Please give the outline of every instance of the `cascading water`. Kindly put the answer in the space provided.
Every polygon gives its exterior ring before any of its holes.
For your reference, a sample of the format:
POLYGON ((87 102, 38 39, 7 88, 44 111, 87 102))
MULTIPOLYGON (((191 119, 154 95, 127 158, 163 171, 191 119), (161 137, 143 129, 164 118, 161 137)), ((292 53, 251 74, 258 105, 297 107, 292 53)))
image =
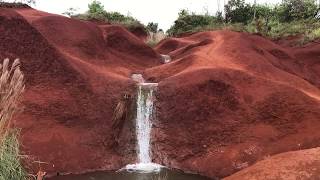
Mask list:
POLYGON ((152 121, 151 123, 153 110, 154 95, 153 97, 154 90, 157 86, 157 84, 155 83, 140 83, 138 86, 137 110, 136 126, 137 142, 138 159, 140 163, 151 163, 150 153, 150 137, 151 129, 152 121))
POLYGON ((161 54, 161 57, 164 63, 170 63, 171 61, 171 57, 168 55, 161 54))
POLYGON ((204 178, 193 175, 184 174, 180 172, 168 169, 158 164, 152 163, 151 144, 150 145, 151 138, 152 122, 153 118, 154 108, 155 93, 157 89, 157 83, 145 83, 145 82, 141 74, 133 74, 132 79, 137 82, 137 99, 136 103, 137 107, 136 116, 137 157, 137 164, 130 164, 116 172, 116 173, 108 171, 109 172, 96 172, 80 175, 58 176, 51 180, 69 180, 90 179, 103 180, 107 179, 128 180, 133 180, 167 179, 200 180, 210 180, 205 178, 204 178))
POLYGON ((136 103, 137 107, 136 122, 137 150, 138 163, 136 164, 127 165, 125 169, 132 171, 148 172, 159 171, 162 166, 151 162, 151 151, 150 145, 151 137, 152 121, 154 106, 154 99, 155 101, 154 93, 157 88, 158 84, 156 83, 145 83, 144 80, 140 74, 133 74, 132 79, 138 83, 137 101, 136 103))

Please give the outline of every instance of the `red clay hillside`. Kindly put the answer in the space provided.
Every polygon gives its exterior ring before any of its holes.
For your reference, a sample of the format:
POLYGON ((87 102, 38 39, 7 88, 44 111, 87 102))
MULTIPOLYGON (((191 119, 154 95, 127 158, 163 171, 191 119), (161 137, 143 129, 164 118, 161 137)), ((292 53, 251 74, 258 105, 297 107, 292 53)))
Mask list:
MULTIPOLYGON (((260 36, 225 30, 195 33, 181 38, 169 38, 162 41, 153 49, 145 44, 141 39, 120 26, 99 24, 87 21, 77 20, 28 8, 10 9, 0 7, 0 59, 9 58, 19 58, 22 63, 22 70, 26 77, 26 90, 23 101, 24 111, 15 118, 15 126, 21 128, 22 152, 44 163, 43 167, 49 174, 73 172, 77 173, 98 170, 113 170, 121 168, 135 159, 135 151, 133 122, 127 119, 117 127, 113 126, 113 114, 118 102, 126 95, 135 96, 136 87, 130 76, 134 73, 142 73, 148 82, 158 82, 156 120, 153 127, 152 142, 154 161, 166 166, 215 178, 226 177, 270 156, 281 153, 311 148, 320 147, 320 43, 311 43, 302 47, 288 47, 277 44, 260 36), (162 65, 160 53, 172 56, 172 62, 162 65)), ((37 171, 38 164, 27 165, 32 171, 37 171)))

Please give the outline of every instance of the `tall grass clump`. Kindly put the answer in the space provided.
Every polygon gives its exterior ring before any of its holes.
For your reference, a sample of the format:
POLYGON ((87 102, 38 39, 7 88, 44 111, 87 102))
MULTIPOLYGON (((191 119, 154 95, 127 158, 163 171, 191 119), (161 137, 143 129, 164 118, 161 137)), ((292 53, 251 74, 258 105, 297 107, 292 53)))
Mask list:
POLYGON ((0 71, 1 75, 0 80, 0 180, 24 180, 28 179, 26 172, 22 166, 21 161, 21 157, 19 149, 19 143, 18 139, 19 135, 19 130, 15 129, 11 127, 12 123, 12 117, 19 109, 18 105, 21 95, 24 90, 24 76, 20 69, 20 63, 17 58, 10 67, 9 59, 5 59, 1 65, 0 63, 0 71))
POLYGON ((307 38, 310 38, 308 39, 312 41, 320 38, 320 28, 319 28, 312 30, 308 35, 307 33, 307 38))

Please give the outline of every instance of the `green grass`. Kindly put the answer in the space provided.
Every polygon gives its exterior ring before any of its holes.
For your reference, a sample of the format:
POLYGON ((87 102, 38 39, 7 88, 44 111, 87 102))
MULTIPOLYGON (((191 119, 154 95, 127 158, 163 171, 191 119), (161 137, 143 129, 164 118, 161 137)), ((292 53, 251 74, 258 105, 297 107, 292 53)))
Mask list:
POLYGON ((26 180, 28 179, 28 175, 21 163, 21 158, 19 148, 19 143, 18 139, 19 135, 19 131, 11 129, 9 132, 7 132, 2 141, 2 143, 0 147, 0 180, 26 180))
POLYGON ((9 59, 5 59, 0 65, 0 125, 0 180, 27 180, 28 178, 27 173, 24 169, 21 163, 21 158, 19 148, 19 143, 18 139, 19 135, 19 131, 13 128, 12 127, 12 118, 15 113, 19 110, 19 100, 24 90, 24 76, 20 69, 20 63, 18 59, 11 63, 10 64, 9 59))
POLYGON ((314 40, 320 39, 320 27, 315 29, 314 29, 306 33, 304 37, 301 41, 302 46, 303 45, 308 43, 309 42, 316 41, 314 40))
MULTIPOLYGON (((226 29, 238 32, 258 33, 265 37, 275 40, 292 36, 301 36, 301 43, 302 45, 320 38, 320 21, 316 19, 308 19, 296 20, 288 22, 281 22, 278 20, 270 20, 267 24, 265 19, 262 18, 255 21, 250 22, 246 24, 242 23, 228 23, 216 22, 212 21, 209 25, 202 25, 192 26, 190 25, 185 28, 186 29, 180 28, 175 29, 175 36, 179 36, 179 34, 207 31, 212 31, 217 30, 226 29)), ((296 43, 299 44, 299 42, 296 43)))

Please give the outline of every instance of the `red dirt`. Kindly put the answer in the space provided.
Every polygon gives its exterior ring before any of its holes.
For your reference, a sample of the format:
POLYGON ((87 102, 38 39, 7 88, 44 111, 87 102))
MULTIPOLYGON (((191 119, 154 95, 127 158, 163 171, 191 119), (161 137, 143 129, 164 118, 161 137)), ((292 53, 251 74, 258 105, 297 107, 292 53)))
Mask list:
MULTIPOLYGON (((6 9, 0 8, 0 58, 21 58, 23 70, 26 77, 26 90, 23 102, 25 108, 23 113, 16 118, 16 126, 22 128, 22 134, 23 152, 36 160, 49 163, 43 164, 43 168, 51 174, 58 172, 81 172, 100 169, 117 169, 132 161, 135 154, 129 146, 131 140, 128 135, 122 135, 117 146, 109 146, 117 143, 112 138, 115 130, 111 128, 113 110, 124 94, 129 94, 135 92, 134 82, 130 80, 130 74, 142 70, 147 67, 158 65, 160 61, 159 55, 140 40, 123 28, 115 26, 98 26, 93 23, 75 20, 30 9, 6 9)), ((38 164, 34 163, 30 168, 34 167, 33 171, 37 172, 38 164)))
POLYGON ((147 69, 144 74, 150 80, 159 82, 159 87, 157 107, 157 119, 154 136, 154 152, 156 161, 168 166, 198 173, 211 177, 225 177, 270 155, 293 150, 316 147, 320 145, 319 119, 320 115, 320 58, 319 44, 310 45, 304 48, 285 48, 259 36, 227 31, 200 32, 185 38, 175 38, 162 41, 155 49, 161 53, 168 53, 174 60, 168 64, 147 69))
POLYGON ((320 148, 315 148, 313 149, 303 150, 284 153, 270 157, 268 157, 260 162, 259 162, 251 167, 245 169, 229 177, 225 178, 225 180, 259 180, 263 179, 272 180, 293 180, 297 179, 302 180, 315 180, 319 179, 320 175, 320 148))
POLYGON ((320 89, 320 45, 315 43, 302 48, 284 47, 258 36, 228 31, 203 32, 180 38, 173 38, 162 41, 154 50, 145 45, 141 40, 120 26, 105 25, 71 19, 30 9, 2 9, 0 14, 0 58, 20 58, 26 77, 27 89, 24 100, 25 111, 16 118, 16 126, 22 128, 23 151, 36 159, 50 163, 43 168, 50 173, 61 172, 81 172, 102 169, 116 169, 134 160, 134 128, 131 121, 127 121, 119 127, 114 128, 112 120, 113 110, 124 94, 135 94, 135 85, 129 78, 131 73, 142 72, 149 81, 159 82, 159 89, 157 95, 157 111, 153 134, 153 151, 155 161, 167 166, 212 177, 225 177, 255 163, 266 156, 294 150, 317 147, 320 145, 320 89), (174 59, 171 63, 160 65, 160 54, 168 54, 174 59))

